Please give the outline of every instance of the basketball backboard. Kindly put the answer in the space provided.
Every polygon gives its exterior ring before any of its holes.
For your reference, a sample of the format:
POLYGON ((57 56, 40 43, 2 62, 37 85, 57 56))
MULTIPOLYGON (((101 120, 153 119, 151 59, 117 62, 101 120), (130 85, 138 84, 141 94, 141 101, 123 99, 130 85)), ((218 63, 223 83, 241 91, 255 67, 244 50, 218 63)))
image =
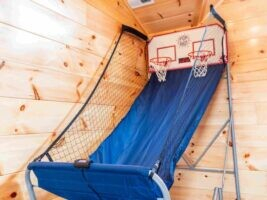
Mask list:
MULTIPOLYGON (((192 67, 194 62, 190 59, 188 55, 190 52, 194 52, 198 51, 202 40, 203 35, 206 29, 206 33, 201 46, 200 50, 212 52, 208 62, 208 66, 217 64, 222 63, 222 38, 224 34, 224 31, 222 27, 216 24, 206 26, 204 27, 199 27, 191 29, 162 35, 154 36, 149 43, 148 48, 148 54, 149 60, 153 58, 166 57, 171 57, 171 63, 168 68, 169 70, 192 67)), ((227 39, 224 39, 223 50, 224 48, 224 55, 227 55, 227 47, 226 43, 227 39)), ((149 71, 154 71, 152 67, 149 71)), ((226 61, 228 56, 225 56, 226 61)))

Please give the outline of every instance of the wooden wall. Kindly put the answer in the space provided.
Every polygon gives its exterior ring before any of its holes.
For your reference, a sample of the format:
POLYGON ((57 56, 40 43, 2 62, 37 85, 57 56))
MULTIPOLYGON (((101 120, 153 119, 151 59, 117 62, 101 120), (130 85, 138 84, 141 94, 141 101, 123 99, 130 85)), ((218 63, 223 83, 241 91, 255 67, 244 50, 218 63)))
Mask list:
MULTIPOLYGON (((267 162, 266 158, 267 152, 267 72, 267 5, 265 0, 224 0, 222 4, 217 9, 227 21, 229 33, 229 48, 231 69, 234 108, 235 126, 237 136, 238 160, 240 176, 242 199, 247 200, 267 200, 267 162)), ((197 131, 185 153, 190 160, 195 160, 207 144, 215 131, 217 130, 227 117, 227 101, 225 80, 222 81, 197 131)), ((214 186, 220 186, 221 180, 221 176, 217 174, 177 170, 174 185, 171 191, 173 200, 211 200, 214 186)), ((227 129, 225 129, 218 140, 199 164, 200 167, 219 168, 223 166, 224 145, 227 129)), ((226 200, 235 200, 235 191, 234 180, 232 175, 226 175, 225 190, 224 196, 226 200)), ((232 168, 231 154, 229 154, 228 168, 232 168)), ((182 161, 178 165, 185 165, 182 161)))
MULTIPOLYGON (((28 161, 56 136, 66 121, 73 116, 74 111, 82 105, 87 94, 86 92, 92 78, 99 67, 105 60, 105 56, 112 45, 121 23, 125 23, 138 29, 144 31, 122 0, 115 1, 81 0, 62 0, 58 1, 50 0, 2 0, 0 8, 0 113, 0 199, 28 199, 24 182, 24 171, 28 161)), ((232 68, 234 111, 238 146, 238 154, 242 199, 249 200, 267 200, 267 164, 266 160, 267 148, 267 55, 267 28, 267 5, 265 0, 224 0, 222 4, 218 7, 218 11, 226 18, 229 30, 229 43, 230 61, 232 68)), ((172 199, 187 200, 211 200, 214 186, 219 186, 221 176, 214 174, 177 170, 174 185, 171 191, 172 199)), ((207 144, 210 138, 227 116, 227 105, 225 79, 220 85, 198 130, 191 142, 186 154, 190 159, 194 160, 207 144)), ((199 166, 215 168, 221 167, 225 134, 222 134, 199 166)), ((224 196, 226 200, 235 200, 233 176, 227 175, 224 196)), ((50 199, 54 198, 46 193, 38 191, 39 199, 50 199)), ((229 161, 228 168, 233 165, 229 161)), ((180 161, 179 165, 185 164, 180 161)))
MULTIPOLYGON (((87 96, 92 78, 97 78, 98 70, 102 70, 106 60, 106 55, 113 46, 122 23, 132 26, 144 32, 126 5, 121 1, 117 1, 105 7, 97 1, 71 0, 1 0, 0 15, 0 105, 0 199, 28 199, 24 181, 24 170, 30 160, 50 142, 54 139, 68 121, 83 104, 87 96)), ((54 197, 38 190, 38 199, 50 199, 54 197)), ((126 89, 128 86, 122 85, 126 89)))

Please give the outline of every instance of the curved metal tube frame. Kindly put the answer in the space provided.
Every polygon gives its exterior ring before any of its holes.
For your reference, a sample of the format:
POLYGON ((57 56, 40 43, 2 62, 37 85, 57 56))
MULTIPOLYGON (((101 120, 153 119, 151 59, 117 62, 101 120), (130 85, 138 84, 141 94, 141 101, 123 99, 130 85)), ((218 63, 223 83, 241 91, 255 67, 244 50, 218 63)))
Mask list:
MULTIPOLYGON (((152 179, 157 185, 160 189, 162 193, 163 197, 164 198, 158 198, 158 200, 171 200, 170 194, 168 189, 163 180, 155 173, 152 175, 152 179)), ((150 172, 149 175, 151 172, 150 170, 150 172)))
MULTIPOLYGON (((155 173, 154 173, 152 177, 152 179, 160 189, 162 193, 163 198, 157 198, 157 200, 171 200, 171 198, 167 187, 162 179, 155 173)), ((36 200, 36 198, 34 190, 34 185, 32 184, 30 174, 31 172, 32 171, 27 169, 25 173, 25 180, 30 200, 36 200)), ((150 170, 149 175, 151 172, 150 170)))
POLYGON ((34 193, 34 188, 33 188, 34 186, 31 181, 31 177, 30 176, 31 170, 27 169, 25 173, 25 180, 29 196, 29 199, 32 200, 36 200, 35 191, 34 193))

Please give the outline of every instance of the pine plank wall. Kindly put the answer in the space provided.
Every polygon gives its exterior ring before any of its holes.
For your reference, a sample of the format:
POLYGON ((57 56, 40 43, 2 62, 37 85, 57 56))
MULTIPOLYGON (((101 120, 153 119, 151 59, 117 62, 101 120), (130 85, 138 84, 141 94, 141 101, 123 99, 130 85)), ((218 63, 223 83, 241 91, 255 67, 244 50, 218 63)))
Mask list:
MULTIPOLYGON (((111 0, 107 2, 95 0, 32 0, 0 0, 0 144, 0 199, 28 199, 24 181, 24 171, 28 162, 54 138, 83 103, 88 94, 88 89, 92 79, 98 75, 97 70, 105 64, 106 54, 113 45, 121 23, 129 25, 145 32, 139 22, 128 9, 123 0, 111 0)), ((230 62, 232 69, 234 112, 235 117, 238 148, 238 154, 242 199, 247 200, 267 200, 267 94, 267 4, 265 0, 225 0, 217 9, 227 21, 229 32, 229 44, 230 62)), ((189 159, 194 160, 208 143, 214 132, 223 123, 227 116, 226 80, 222 80, 209 108, 187 150, 186 154, 189 159)), ((220 176, 215 174, 177 170, 174 185, 171 191, 172 199, 179 200, 208 200, 212 198, 213 187, 220 185, 220 176)), ((218 168, 222 166, 224 148, 225 130, 200 164, 204 167, 218 168)), ((232 175, 227 175, 224 196, 226 200, 234 200, 234 184, 232 175)), ((52 195, 37 189, 39 199, 55 199, 52 195)), ((229 161, 228 168, 233 165, 229 161)), ((181 161, 178 165, 184 165, 181 161)))
MULTIPOLYGON (((82 105, 88 95, 92 80, 98 79, 98 69, 102 70, 109 52, 112 48, 123 23, 143 31, 134 17, 123 1, 106 1, 105 5, 95 1, 87 2, 83 0, 0 0, 0 7, 0 111, 0 199, 28 199, 24 181, 24 172, 28 162, 32 160, 39 150, 41 150, 54 139, 70 119, 82 105)), ((38 190, 38 199, 53 199, 54 197, 38 190)), ((136 88, 136 95, 143 88, 136 88)), ((132 89, 127 86, 121 85, 125 89, 132 89)), ((142 70, 146 72, 145 65, 142 70)), ((148 78, 145 74, 144 81, 148 78)))

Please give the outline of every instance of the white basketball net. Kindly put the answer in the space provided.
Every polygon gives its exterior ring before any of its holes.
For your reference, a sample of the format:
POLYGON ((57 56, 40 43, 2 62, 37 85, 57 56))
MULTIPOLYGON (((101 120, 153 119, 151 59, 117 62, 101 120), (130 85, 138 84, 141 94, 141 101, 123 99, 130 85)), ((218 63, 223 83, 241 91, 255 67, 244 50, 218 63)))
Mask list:
POLYGON ((157 74, 158 80, 159 82, 163 82, 167 80, 166 79, 167 70, 171 62, 171 58, 169 57, 157 57, 159 58, 154 58, 150 59, 150 67, 151 67, 155 70, 156 76, 157 74))
POLYGON ((207 51, 203 50, 201 51, 197 51, 189 53, 188 55, 191 61, 194 61, 193 72, 194 77, 197 78, 201 77, 205 77, 207 73, 208 63, 209 58, 211 57, 212 53, 211 51, 207 51))

